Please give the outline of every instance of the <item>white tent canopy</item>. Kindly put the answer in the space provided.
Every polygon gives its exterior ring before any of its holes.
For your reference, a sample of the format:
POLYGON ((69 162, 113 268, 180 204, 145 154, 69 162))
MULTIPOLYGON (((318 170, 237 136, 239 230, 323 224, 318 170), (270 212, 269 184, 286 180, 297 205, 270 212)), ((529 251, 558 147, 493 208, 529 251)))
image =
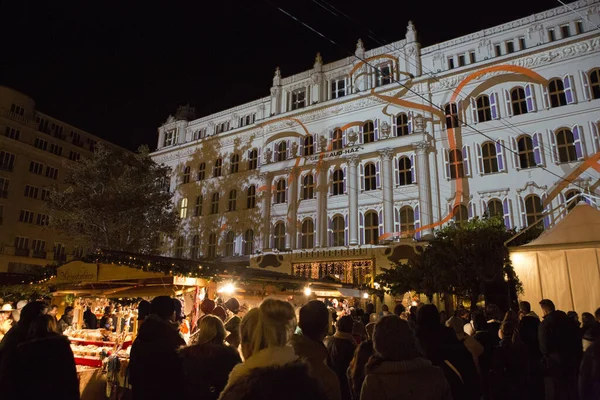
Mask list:
POLYGON ((580 203, 558 223, 535 240, 525 245, 510 249, 512 263, 524 287, 524 293, 520 296, 520 300, 529 301, 534 311, 540 313, 539 301, 544 298, 552 300, 557 308, 566 312, 573 310, 580 314, 584 312, 594 312, 600 305, 600 211, 584 203, 580 203))

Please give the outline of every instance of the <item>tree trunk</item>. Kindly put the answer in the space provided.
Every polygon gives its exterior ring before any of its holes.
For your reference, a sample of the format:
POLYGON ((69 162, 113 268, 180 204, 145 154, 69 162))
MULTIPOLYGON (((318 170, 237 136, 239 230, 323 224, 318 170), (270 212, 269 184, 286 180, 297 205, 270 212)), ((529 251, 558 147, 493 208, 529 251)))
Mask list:
POLYGON ((479 296, 478 291, 474 290, 472 290, 470 296, 471 305, 470 307, 471 311, 476 311, 477 309, 477 304, 476 306, 479 296))

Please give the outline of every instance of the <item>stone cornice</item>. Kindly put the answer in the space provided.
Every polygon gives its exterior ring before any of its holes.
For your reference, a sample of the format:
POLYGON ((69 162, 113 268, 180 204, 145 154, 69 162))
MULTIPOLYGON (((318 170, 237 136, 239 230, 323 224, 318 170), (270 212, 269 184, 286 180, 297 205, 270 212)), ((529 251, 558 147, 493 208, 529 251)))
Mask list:
POLYGON ((487 200, 494 198, 498 198, 501 200, 508 195, 509 189, 510 188, 502 188, 500 189, 484 190, 476 192, 478 193, 480 198, 487 200))

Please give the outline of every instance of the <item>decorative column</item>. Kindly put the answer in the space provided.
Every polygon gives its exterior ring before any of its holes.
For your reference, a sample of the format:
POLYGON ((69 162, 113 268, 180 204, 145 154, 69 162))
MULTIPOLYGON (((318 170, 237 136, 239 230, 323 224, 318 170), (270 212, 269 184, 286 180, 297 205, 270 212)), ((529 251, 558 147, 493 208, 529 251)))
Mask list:
POLYGON ((393 169, 392 162, 394 153, 391 148, 386 148, 379 151, 382 163, 382 180, 383 202, 383 213, 384 233, 394 233, 394 216, 393 193, 393 169))
POLYGON ((326 233, 327 225, 326 221, 327 215, 327 199, 328 195, 327 180, 327 169, 323 164, 319 163, 316 168, 316 206, 317 208, 315 226, 315 248, 323 247, 327 247, 327 237, 326 233))
POLYGON ((360 160, 358 155, 354 154, 347 158, 348 170, 347 184, 348 186, 347 190, 349 198, 348 202, 349 206, 348 228, 349 232, 349 245, 354 246, 359 245, 358 222, 358 192, 359 188, 358 175, 358 164, 360 160))
MULTIPOLYGON (((417 180, 419 196, 419 215, 421 226, 428 226, 433 222, 432 219, 431 187, 429 177, 429 143, 425 141, 413 143, 413 148, 415 149, 416 157, 417 180)), ((433 233, 433 229, 429 228, 421 231, 421 237, 428 235, 433 233)))
POLYGON ((270 249, 271 219, 272 181, 273 178, 271 173, 261 173, 260 175, 262 186, 262 206, 261 204, 262 212, 263 223, 262 232, 262 247, 264 251, 270 249))
POLYGON ((289 240, 289 248, 294 249, 298 248, 297 237, 297 220, 298 198, 298 189, 299 183, 298 181, 299 171, 294 168, 290 168, 286 170, 288 178, 289 186, 287 220, 289 240))

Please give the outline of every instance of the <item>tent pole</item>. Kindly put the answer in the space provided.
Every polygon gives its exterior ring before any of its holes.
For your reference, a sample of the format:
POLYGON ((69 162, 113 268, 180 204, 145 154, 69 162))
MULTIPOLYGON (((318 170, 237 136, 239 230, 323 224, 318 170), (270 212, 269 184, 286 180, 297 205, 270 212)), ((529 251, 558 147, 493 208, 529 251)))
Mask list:
POLYGON ((544 299, 542 281, 540 267, 539 259, 539 255, 537 251, 535 252, 536 260, 536 265, 538 276, 539 285, 540 289, 540 294, 542 299, 544 299))
POLYGON ((566 250, 564 250, 563 253, 569 281, 569 291, 572 303, 572 310, 575 310, 574 298, 573 294, 572 281, 570 271, 567 254, 566 255, 566 250))

